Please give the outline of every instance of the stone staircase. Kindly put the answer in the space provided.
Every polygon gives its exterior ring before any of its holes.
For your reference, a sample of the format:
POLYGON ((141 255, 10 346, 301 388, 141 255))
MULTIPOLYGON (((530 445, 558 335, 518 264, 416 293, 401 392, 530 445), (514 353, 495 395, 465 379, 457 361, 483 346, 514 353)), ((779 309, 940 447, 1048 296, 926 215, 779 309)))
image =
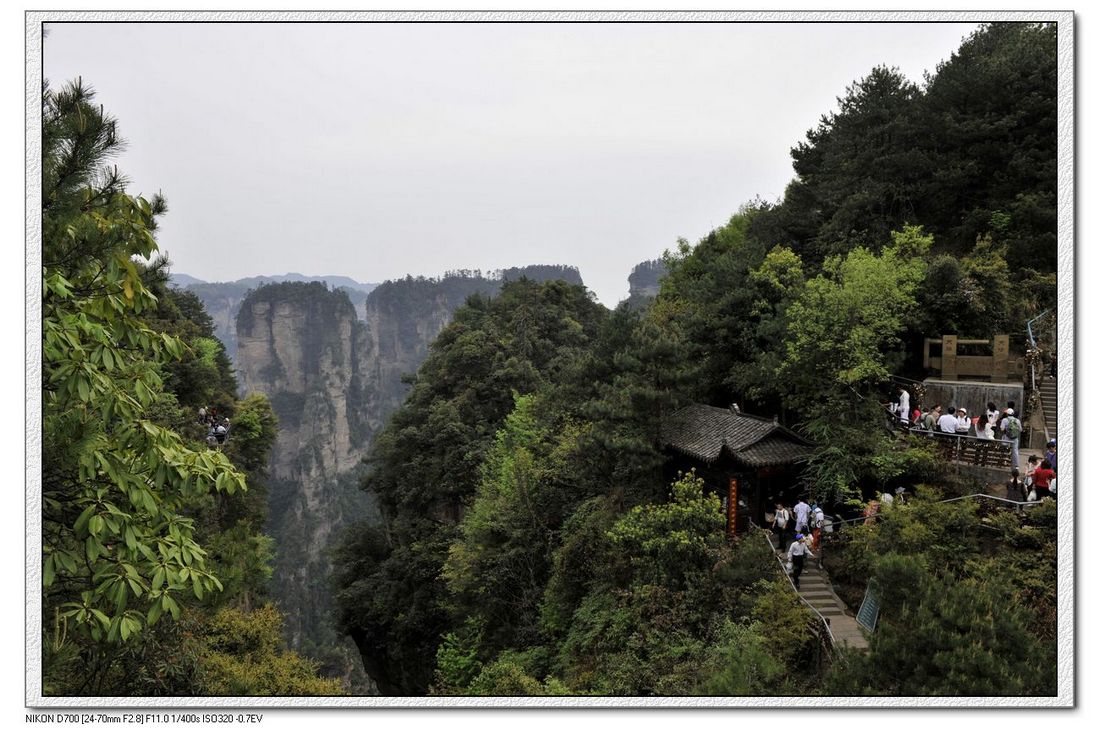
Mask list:
POLYGON ((1039 390, 1041 407, 1048 436, 1051 440, 1057 437, 1057 380, 1048 376, 1044 376, 1041 381, 1039 390))
MULTIPOLYGON (((818 567, 816 559, 808 558, 800 580, 799 594, 812 606, 827 619, 837 645, 859 650, 865 650, 869 647, 866 635, 844 603, 833 590, 827 574, 818 567)), ((786 552, 777 550, 776 553, 784 563, 786 560, 786 552)))

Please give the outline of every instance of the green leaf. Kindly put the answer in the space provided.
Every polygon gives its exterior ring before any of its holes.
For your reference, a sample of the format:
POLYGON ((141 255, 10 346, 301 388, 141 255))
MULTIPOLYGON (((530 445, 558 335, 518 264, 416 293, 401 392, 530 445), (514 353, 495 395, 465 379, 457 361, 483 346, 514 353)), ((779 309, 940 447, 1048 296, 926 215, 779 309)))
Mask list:
POLYGON ((160 589, 164 585, 166 576, 166 569, 162 566, 158 566, 154 572, 151 584, 151 588, 155 591, 160 589))
POLYGON ((163 613, 163 599, 159 599, 154 601, 149 610, 146 618, 148 625, 153 626, 163 613))
POLYGON ((90 519, 95 513, 96 506, 94 504, 88 506, 81 514, 76 521, 74 525, 74 530, 78 537, 83 537, 86 533, 86 528, 90 519))
POLYGON ((89 610, 91 615, 96 619, 106 628, 110 625, 110 620, 108 616, 98 609, 93 608, 89 610))
POLYGON ((166 608, 170 611, 174 619, 178 619, 180 615, 180 608, 176 601, 167 595, 164 595, 162 599, 166 608))
POLYGON ((43 584, 46 588, 53 584, 55 576, 55 570, 54 565, 55 559, 53 555, 47 555, 44 561, 43 568, 43 584))
POLYGON ((90 562, 95 562, 100 553, 101 547, 98 541, 93 537, 89 536, 85 541, 85 547, 87 560, 90 562))

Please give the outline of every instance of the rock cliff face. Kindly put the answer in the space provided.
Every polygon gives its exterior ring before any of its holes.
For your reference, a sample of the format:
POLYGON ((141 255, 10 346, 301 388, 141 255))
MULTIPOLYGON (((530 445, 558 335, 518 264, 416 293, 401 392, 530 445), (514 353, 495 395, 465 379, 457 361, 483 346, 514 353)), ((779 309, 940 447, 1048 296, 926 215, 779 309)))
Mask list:
POLYGON ((323 282, 333 288, 345 289, 353 303, 361 304, 369 292, 378 285, 371 283, 361 283, 344 276, 309 277, 294 273, 281 275, 250 277, 230 282, 205 282, 184 274, 172 274, 171 281, 174 286, 187 289, 198 296, 214 322, 217 336, 222 342, 231 361, 235 364, 237 351, 236 320, 241 304, 250 291, 266 284, 289 282, 323 282))
MULTIPOLYGON (((235 320, 236 364, 242 393, 266 393, 279 419, 279 432, 272 454, 269 531, 278 546, 271 591, 285 614, 289 645, 321 662, 327 672, 347 678, 353 691, 370 691, 356 650, 348 638, 337 636, 332 626, 329 549, 344 526, 374 516, 373 504, 357 486, 371 440, 404 398, 408 388, 401 377, 415 372, 427 355, 431 342, 471 294, 495 295, 504 280, 466 271, 440 280, 408 278, 381 284, 356 305, 345 289, 329 290, 324 283, 286 282, 262 286, 245 295, 235 320)), ((517 269, 506 272, 508 278, 580 278, 574 268, 540 266, 537 270, 517 269)))
POLYGON ((268 396, 279 419, 279 429, 270 467, 271 496, 269 533, 276 539, 277 553, 271 589, 285 615, 290 646, 322 662, 327 671, 347 678, 353 689, 364 689, 362 671, 354 672, 355 657, 335 633, 328 618, 332 603, 329 587, 330 564, 327 549, 339 529, 371 514, 369 498, 357 488, 356 472, 379 419, 370 415, 375 406, 358 366, 364 361, 368 337, 345 293, 329 291, 322 283, 280 283, 256 289, 242 303, 236 321, 238 376, 244 393, 261 392, 268 396))

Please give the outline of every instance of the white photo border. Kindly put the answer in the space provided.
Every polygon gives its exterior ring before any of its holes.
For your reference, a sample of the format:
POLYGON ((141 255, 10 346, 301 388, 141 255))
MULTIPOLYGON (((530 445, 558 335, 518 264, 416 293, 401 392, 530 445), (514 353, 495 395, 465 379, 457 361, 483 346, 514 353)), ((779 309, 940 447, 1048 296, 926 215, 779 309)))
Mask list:
POLYGON ((409 708, 853 708, 1067 708, 1076 706, 1076 590, 1074 434, 1075 372, 1075 19, 1072 11, 691 11, 27 11, 25 15, 26 49, 26 249, 26 489, 25 493, 26 607, 26 706, 30 708, 409 708), (456 23, 553 22, 621 23, 626 22, 679 23, 831 23, 1004 22, 1057 22, 1058 74, 1058 248, 1057 269, 1059 361, 1058 406, 1059 458, 1063 465, 1059 491, 1058 556, 1058 695, 1051 697, 341 697, 49 697, 42 695, 41 516, 41 214, 41 136, 42 28, 44 23, 80 22, 189 23, 232 22, 456 23))

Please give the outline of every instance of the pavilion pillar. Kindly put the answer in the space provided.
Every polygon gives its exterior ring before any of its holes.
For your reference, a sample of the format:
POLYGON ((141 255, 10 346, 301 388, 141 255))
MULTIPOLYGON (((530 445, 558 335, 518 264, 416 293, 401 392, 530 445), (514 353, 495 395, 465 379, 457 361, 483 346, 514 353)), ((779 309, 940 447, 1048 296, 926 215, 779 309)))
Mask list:
POLYGON ((995 335, 993 339, 993 364, 991 381, 1000 383, 1008 381, 1009 341, 1008 335, 1002 334, 1000 335, 995 335))
POLYGON ((958 335, 942 335, 942 351, 941 378, 945 380, 958 380, 957 354, 958 335))

